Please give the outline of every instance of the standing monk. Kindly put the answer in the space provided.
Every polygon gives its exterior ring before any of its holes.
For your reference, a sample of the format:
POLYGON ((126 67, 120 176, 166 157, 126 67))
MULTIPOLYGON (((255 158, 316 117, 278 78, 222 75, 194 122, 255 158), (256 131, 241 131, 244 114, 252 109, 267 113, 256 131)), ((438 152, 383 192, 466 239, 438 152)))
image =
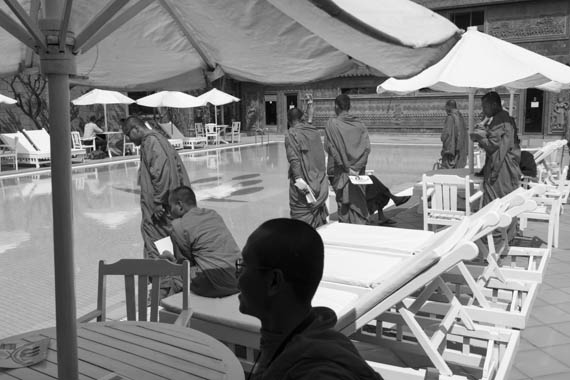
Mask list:
POLYGON ((442 169, 464 168, 467 162, 468 148, 468 141, 463 118, 457 108, 456 102, 453 100, 448 100, 446 103, 445 108, 447 115, 444 127, 441 134, 441 140, 443 145, 441 154, 442 158, 442 169))
POLYGON ((301 220, 315 228, 325 224, 328 213, 326 202, 328 195, 328 182, 326 174, 326 168, 324 150, 319 131, 313 126, 304 123, 302 112, 297 107, 288 111, 288 132, 285 136, 285 146, 288 160, 290 165, 289 170, 289 201, 291 218, 301 220))
POLYGON ((327 168, 328 175, 332 177, 332 185, 336 194, 339 221, 345 223, 366 224, 369 216, 364 186, 352 184, 349 179, 349 175, 364 175, 370 148, 370 142, 367 130, 363 123, 356 117, 349 114, 350 104, 350 98, 344 93, 335 98, 335 112, 337 117, 329 120, 325 132, 325 150, 329 156, 327 168))
POLYGON ((487 119, 484 129, 478 129, 471 134, 471 138, 479 143, 480 147, 486 151, 486 160, 482 171, 484 179, 483 186, 483 206, 495 199, 502 197, 516 189, 520 186, 521 173, 520 168, 520 149, 516 132, 516 125, 512 117, 502 109, 500 96, 495 92, 489 92, 482 97, 482 108, 487 119))
POLYGON ((141 189, 141 199, 140 197, 142 215, 141 230, 144 243, 144 258, 157 258, 159 254, 154 242, 169 235, 167 216, 164 205, 168 205, 168 192, 182 185, 190 187, 190 180, 180 157, 164 136, 147 128, 142 120, 134 116, 130 116, 123 125, 123 132, 135 145, 140 146, 140 165, 138 181, 141 189))

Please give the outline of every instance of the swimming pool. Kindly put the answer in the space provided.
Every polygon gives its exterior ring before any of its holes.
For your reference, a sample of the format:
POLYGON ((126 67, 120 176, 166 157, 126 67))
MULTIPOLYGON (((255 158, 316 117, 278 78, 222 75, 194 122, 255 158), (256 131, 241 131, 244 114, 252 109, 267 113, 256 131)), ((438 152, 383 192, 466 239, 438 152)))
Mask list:
MULTIPOLYGON (((2 316, 0 326, 0 338, 11 335, 55 324, 53 262, 51 179, 48 173, 0 180, 0 309, 2 316)), ((102 259, 111 262, 123 257, 134 258, 142 257, 142 243, 139 230, 140 224, 139 191, 136 181, 138 167, 135 161, 73 169, 73 182, 74 236, 77 315, 82 315, 95 308, 98 261, 102 259)), ((197 195, 199 206, 214 209, 221 214, 241 248, 247 237, 262 222, 271 218, 289 216, 287 170, 288 166, 283 143, 271 143, 266 145, 231 147, 212 151, 183 154, 183 160, 197 195)), ((440 146, 419 145, 409 146, 374 144, 368 167, 395 192, 405 189, 419 180, 422 172, 430 170, 439 153, 440 146)), ((121 298, 118 291, 120 282, 109 281, 108 296, 112 302, 121 298)))

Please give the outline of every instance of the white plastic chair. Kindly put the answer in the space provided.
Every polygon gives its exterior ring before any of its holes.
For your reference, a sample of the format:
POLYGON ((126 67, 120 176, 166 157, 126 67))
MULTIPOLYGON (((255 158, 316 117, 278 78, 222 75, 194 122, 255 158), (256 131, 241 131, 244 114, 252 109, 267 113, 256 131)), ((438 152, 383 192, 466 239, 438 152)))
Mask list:
POLYGON ((205 126, 206 132, 206 136, 208 143, 212 140, 213 140, 215 145, 219 145, 219 141, 220 137, 217 131, 216 124, 212 123, 207 123, 205 126))
POLYGON ((471 215, 471 205, 474 201, 482 199, 482 192, 478 191, 472 195, 471 194, 469 175, 464 178, 453 175, 442 175, 426 176, 425 173, 422 177, 422 191, 424 230, 428 230, 429 224, 438 225, 451 225, 455 224, 466 216, 471 215), (465 210, 458 209, 460 190, 464 190, 465 198, 465 210), (429 201, 431 197, 431 205, 429 201))
POLYGON ((233 143, 237 141, 238 143, 240 142, 240 138, 241 122, 237 121, 239 122, 232 122, 231 130, 230 132, 231 142, 233 143))
MULTIPOLYGON (((522 231, 527 227, 529 218, 531 220, 542 220, 548 222, 548 228, 547 241, 548 247, 558 248, 559 242, 560 217, 562 200, 563 194, 555 187, 551 186, 547 186, 545 194, 537 194, 531 198, 536 202, 537 206, 535 210, 523 213, 519 217, 519 227, 522 231)), ((545 186, 542 184, 536 184, 536 186, 545 186)), ((531 187, 535 184, 530 184, 531 187)))
POLYGON ((96 150, 95 137, 96 136, 89 138, 81 138, 80 133, 77 131, 71 131, 72 147, 74 149, 85 149, 87 153, 90 150, 96 150))

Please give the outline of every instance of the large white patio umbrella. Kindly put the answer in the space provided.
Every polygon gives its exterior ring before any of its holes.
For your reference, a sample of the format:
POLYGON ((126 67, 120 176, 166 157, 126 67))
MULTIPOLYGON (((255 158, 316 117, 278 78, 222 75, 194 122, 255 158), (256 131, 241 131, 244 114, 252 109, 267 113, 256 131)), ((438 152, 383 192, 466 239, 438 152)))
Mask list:
POLYGON ((4 103, 5 104, 13 104, 17 103, 17 100, 10 98, 1 94, 0 95, 0 104, 4 103))
POLYGON ((107 110, 106 108, 107 104, 131 104, 136 101, 126 96, 119 92, 115 91, 96 89, 94 89, 71 101, 75 105, 83 105, 102 104, 104 108, 105 131, 109 130, 108 129, 107 118, 107 110))
POLYGON ((28 56, 39 57, 41 71, 48 79, 51 152, 57 344, 59 378, 73 380, 78 378, 73 246, 73 215, 71 186, 70 127, 70 83, 125 90, 188 89, 205 87, 205 78, 211 81, 225 74, 235 79, 262 83, 301 83, 337 76, 354 66, 353 58, 388 75, 397 76, 413 75, 437 61, 456 43, 458 30, 450 21, 408 0, 322 0, 318 2, 307 0, 292 2, 288 0, 140 0, 136 2, 125 0, 94 1, 90 0, 46 0, 40 1, 22 0, 6 0, 0 4, 0 75, 14 74, 29 62, 28 56))
MULTIPOLYGON (((160 107, 183 108, 190 108, 203 106, 205 103, 193 96, 179 91, 161 91, 136 100, 137 104, 148 107, 160 107)), ((173 125, 171 122, 171 136, 173 132, 173 125)))
POLYGON ((217 125, 217 106, 220 106, 234 102, 239 102, 240 99, 217 89, 213 88, 207 92, 197 97, 197 99, 205 104, 209 103, 215 106, 215 122, 217 125))
MULTIPOLYGON (((419 74, 408 79, 401 79, 390 78, 377 87, 377 92, 381 93, 386 91, 403 94, 426 88, 448 92, 465 92, 469 94, 469 132, 473 131, 474 124, 473 120, 474 96, 477 89, 485 89, 503 86, 507 87, 511 93, 510 108, 512 113, 514 89, 522 89, 532 87, 541 87, 546 90, 559 91, 561 87, 570 84, 570 67, 521 47, 478 31, 475 27, 470 27, 460 40, 441 61, 423 71, 419 74)), ((472 141, 469 145, 470 167, 473 171, 473 146, 472 141)))

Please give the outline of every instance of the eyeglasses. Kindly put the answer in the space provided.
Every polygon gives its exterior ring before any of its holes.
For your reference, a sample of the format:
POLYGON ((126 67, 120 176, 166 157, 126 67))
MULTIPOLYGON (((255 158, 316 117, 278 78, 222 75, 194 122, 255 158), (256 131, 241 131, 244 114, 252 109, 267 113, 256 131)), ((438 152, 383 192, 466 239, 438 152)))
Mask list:
MULTIPOLYGON (((235 265, 235 273, 236 277, 238 277, 242 274, 243 270, 243 268, 247 266, 247 265, 242 258, 240 258, 236 260, 235 265)), ((256 267, 252 267, 252 269, 261 270, 269 270, 274 269, 274 268, 266 266, 254 266, 256 267)))

